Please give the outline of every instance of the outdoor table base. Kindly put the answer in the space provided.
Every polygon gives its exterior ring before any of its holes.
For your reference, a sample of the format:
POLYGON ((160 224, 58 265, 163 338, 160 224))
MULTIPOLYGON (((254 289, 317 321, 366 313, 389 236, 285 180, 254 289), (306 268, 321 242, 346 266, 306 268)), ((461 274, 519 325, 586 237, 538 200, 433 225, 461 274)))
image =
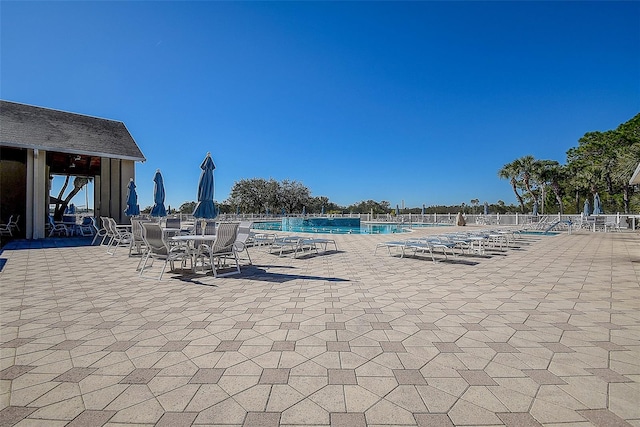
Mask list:
MULTIPOLYGON (((186 242, 190 245, 190 249, 192 256, 192 273, 195 273, 197 269, 197 260, 199 256, 198 252, 195 248, 195 243, 198 242, 211 245, 215 241, 216 237, 216 234, 206 235, 199 235, 192 234, 188 235, 180 235, 171 237, 170 241, 179 242, 186 242)), ((223 277, 238 274, 238 270, 233 272, 220 274, 214 273, 218 277, 223 277)), ((212 270, 213 269, 217 268, 213 265, 211 265, 212 270)), ((205 271, 204 268, 204 261, 203 264, 203 271, 205 271)))

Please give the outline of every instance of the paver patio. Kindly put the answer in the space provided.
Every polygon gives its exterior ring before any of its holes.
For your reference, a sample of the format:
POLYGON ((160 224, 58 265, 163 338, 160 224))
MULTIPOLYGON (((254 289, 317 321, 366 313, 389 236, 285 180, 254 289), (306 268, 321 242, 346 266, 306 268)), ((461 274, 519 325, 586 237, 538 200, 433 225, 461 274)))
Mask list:
MULTIPOLYGON (((241 275, 215 279, 209 276, 166 273, 164 280, 140 279, 134 271, 139 259, 128 258, 125 250, 108 257, 103 246, 73 246, 71 239, 11 243, 0 255, 0 425, 93 426, 143 425, 288 426, 445 426, 449 425, 564 426, 640 426, 640 236, 636 233, 580 233, 527 237, 505 251, 490 251, 484 256, 464 256, 433 264, 429 256, 418 258, 390 256, 383 250, 374 255, 375 245, 395 236, 334 235, 339 250, 297 259, 269 254, 264 248, 250 248, 254 266, 245 266, 241 275)), ((416 230, 419 236, 447 229, 416 230)))

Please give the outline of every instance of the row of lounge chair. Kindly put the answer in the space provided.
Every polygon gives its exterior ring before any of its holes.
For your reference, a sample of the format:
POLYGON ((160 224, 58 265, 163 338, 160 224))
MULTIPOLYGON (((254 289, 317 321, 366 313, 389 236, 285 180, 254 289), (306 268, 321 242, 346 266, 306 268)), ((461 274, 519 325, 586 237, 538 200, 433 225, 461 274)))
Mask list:
POLYGON ((434 235, 422 237, 411 237, 407 239, 378 243, 374 252, 376 255, 379 248, 386 248, 390 256, 392 254, 392 250, 400 254, 401 259, 409 253, 414 256, 418 254, 429 254, 433 262, 436 263, 435 253, 442 253, 446 261, 449 255, 454 256, 460 255, 465 253, 484 255, 486 248, 498 248, 502 249, 511 245, 515 237, 515 235, 512 230, 482 230, 473 232, 459 233, 450 233, 434 235))

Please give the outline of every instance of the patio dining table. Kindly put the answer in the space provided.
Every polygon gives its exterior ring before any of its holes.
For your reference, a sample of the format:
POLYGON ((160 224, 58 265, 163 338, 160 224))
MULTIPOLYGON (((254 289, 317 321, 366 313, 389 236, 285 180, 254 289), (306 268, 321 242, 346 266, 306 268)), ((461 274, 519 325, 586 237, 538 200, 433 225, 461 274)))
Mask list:
POLYGON ((195 245, 197 243, 201 243, 212 244, 216 238, 216 234, 188 234, 184 235, 175 235, 170 237, 170 241, 175 242, 183 242, 189 245, 190 250, 192 255, 192 271, 195 272, 196 263, 197 259, 197 253, 195 245))

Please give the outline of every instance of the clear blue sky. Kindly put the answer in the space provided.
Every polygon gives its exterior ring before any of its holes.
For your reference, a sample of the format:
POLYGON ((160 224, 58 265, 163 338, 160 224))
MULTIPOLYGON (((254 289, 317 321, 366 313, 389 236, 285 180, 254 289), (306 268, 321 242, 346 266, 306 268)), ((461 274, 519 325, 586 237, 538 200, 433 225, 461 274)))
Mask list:
POLYGON ((525 154, 565 162, 567 152, 586 131, 612 129, 640 112, 640 2, 57 2, 0 2, 1 25, 0 95, 2 99, 123 121, 148 160, 136 168, 140 207, 153 204, 153 173, 160 167, 164 178, 169 206, 196 199, 199 165, 209 150, 216 164, 216 200, 225 201, 235 180, 254 177, 298 180, 311 189, 313 196, 325 196, 342 205, 368 199, 412 206, 467 203, 471 200, 516 202, 508 183, 497 178, 499 167, 525 154))

